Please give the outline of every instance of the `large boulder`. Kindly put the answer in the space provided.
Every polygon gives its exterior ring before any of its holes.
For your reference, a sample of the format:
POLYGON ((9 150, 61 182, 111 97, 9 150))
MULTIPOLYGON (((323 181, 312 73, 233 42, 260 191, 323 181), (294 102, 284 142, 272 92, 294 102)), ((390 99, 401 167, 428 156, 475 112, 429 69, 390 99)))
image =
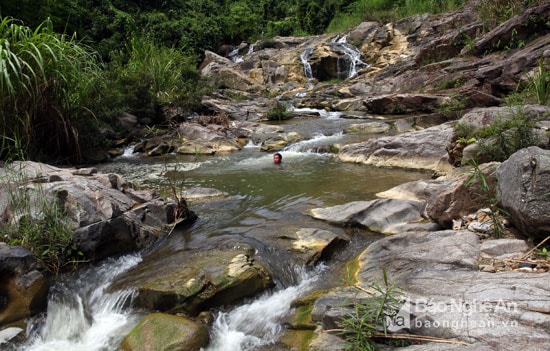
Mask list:
POLYGON ((47 302, 47 296, 49 287, 49 283, 43 274, 39 269, 38 263, 34 255, 28 250, 18 246, 8 246, 7 244, 0 242, 0 327, 6 324, 27 318, 45 309, 47 302))
MULTIPOLYGON (((36 162, 27 161, 23 162, 13 162, 0 170, 3 179, 18 179, 0 188, 0 193, 24 192, 28 197, 29 212, 24 215, 33 218, 41 218, 43 207, 55 201, 59 202, 65 212, 68 225, 74 229, 73 241, 84 254, 85 258, 94 260, 146 247, 162 236, 168 233, 174 224, 184 221, 192 221, 196 219, 196 215, 190 211, 184 212, 175 201, 163 199, 156 190, 136 190, 121 176, 114 174, 98 174, 95 169, 60 168, 36 162)), ((9 214, 7 220, 15 223, 21 219, 16 215, 19 211, 13 208, 14 205, 0 200, 0 213, 9 214)), ((1 200, 6 194, 0 196, 1 200)))
POLYGON ((550 150, 546 150, 536 147, 530 147, 518 151, 500 165, 497 170, 499 206, 509 213, 512 223, 525 235, 541 241, 550 235, 550 150))
POLYGON ((357 201, 335 206, 324 208, 315 208, 310 210, 309 214, 314 218, 326 221, 333 224, 344 226, 357 226, 366 228, 374 232, 386 234, 393 234, 422 228, 426 230, 434 230, 440 228, 430 223, 425 223, 424 212, 425 203, 416 201, 391 199, 379 199, 368 201, 357 201))
POLYGON ((199 351, 209 343, 209 336, 207 328, 203 325, 184 317, 174 315, 159 313, 154 313, 144 317, 128 335, 124 339, 120 347, 121 351, 199 351))
POLYGON ((148 258, 135 269, 124 274, 111 288, 115 290, 121 288, 134 288, 138 291, 137 304, 149 310, 166 311, 173 313, 186 313, 190 315, 196 315, 207 308, 223 306, 239 301, 271 287, 273 283, 271 274, 254 256, 254 249, 243 243, 232 243, 231 247, 221 244, 216 247, 181 252, 176 258, 166 257, 161 257, 154 259, 148 258))
POLYGON ((437 186, 438 191, 432 193, 427 202, 426 209, 426 213, 429 218, 440 225, 445 228, 451 228, 453 220, 459 219, 473 212, 482 207, 488 206, 492 204, 495 190, 496 177, 493 175, 499 163, 487 163, 479 166, 477 170, 467 167, 461 168, 463 173, 453 172, 455 177, 449 179, 443 180, 437 186))
MULTIPOLYGON (((473 232, 448 230, 435 232, 410 232, 384 238, 371 244, 358 258, 357 285, 360 289, 335 291, 316 301, 312 318, 323 325, 323 329, 337 328, 339 320, 348 316, 355 303, 362 304, 372 296, 365 291, 371 290, 374 283, 383 288, 383 274, 387 276, 390 284, 401 291, 401 298, 404 303, 398 315, 402 323, 388 325, 391 332, 422 335, 437 338, 449 339, 467 345, 426 343, 404 347, 399 350, 492 350, 519 347, 523 350, 541 351, 541 345, 550 343, 549 318, 550 297, 548 290, 550 276, 548 272, 532 274, 515 271, 491 273, 481 272, 478 262, 479 257, 488 253, 500 255, 505 251, 508 257, 514 256, 513 249, 488 250, 488 246, 481 244, 477 235, 473 232)), ((520 257, 526 246, 513 245, 521 252, 515 252, 515 257, 520 257)), ((508 240, 497 246, 511 246, 508 240)))
POLYGON ((430 170, 445 173, 453 168, 449 163, 445 148, 450 141, 452 137, 454 130, 448 123, 443 125, 432 127, 422 130, 393 136, 389 136, 371 139, 365 142, 347 145, 341 148, 338 155, 340 159, 345 162, 352 162, 378 166, 383 167, 400 167, 405 168, 430 170))

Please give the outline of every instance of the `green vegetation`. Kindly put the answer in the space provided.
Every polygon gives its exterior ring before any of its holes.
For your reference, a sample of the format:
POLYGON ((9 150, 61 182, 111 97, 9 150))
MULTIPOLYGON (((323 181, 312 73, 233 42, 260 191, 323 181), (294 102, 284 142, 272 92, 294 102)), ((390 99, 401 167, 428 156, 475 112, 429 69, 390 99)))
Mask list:
POLYGON ((489 210, 486 214, 488 217, 487 222, 490 223, 495 238, 501 238, 505 233, 505 229, 502 217, 508 214, 497 206, 498 198, 496 190, 496 170, 490 171, 490 166, 486 166, 483 168, 476 162, 472 160, 465 162, 472 168, 471 175, 465 183, 464 185, 475 194, 477 198, 481 203, 481 208, 489 208, 489 210))
POLYGON ((152 125, 166 122, 168 112, 176 116, 199 108, 201 96, 206 92, 206 82, 200 78, 196 67, 197 59, 178 50, 160 45, 147 37, 131 36, 123 49, 111 52, 111 61, 105 65, 94 50, 74 38, 55 33, 51 21, 45 21, 34 30, 11 18, 4 18, 0 23, 0 127, 3 136, 0 145, 0 158, 4 160, 29 159, 54 163, 70 163, 87 161, 82 158, 83 152, 105 147, 108 142, 102 130, 125 132, 117 126, 116 118, 122 111, 150 120, 152 125))
POLYGON ((288 110, 287 105, 279 101, 278 101, 267 111, 266 116, 266 118, 271 121, 279 121, 284 120, 290 118, 291 114, 288 110))
MULTIPOLYGON (((111 61, 107 68, 107 74, 114 90, 119 95, 110 97, 111 111, 115 109, 132 113, 139 117, 152 119, 154 124, 159 124, 165 122, 165 110, 170 108, 185 111, 192 111, 199 108, 200 97, 205 93, 206 86, 200 77, 196 67, 196 58, 185 55, 178 50, 160 45, 153 39, 136 35, 130 38, 125 48, 111 53, 111 61)), ((106 115, 110 111, 105 111, 106 115)))
POLYGON ((6 221, 0 225, 0 229, 3 234, 2 240, 11 245, 17 245, 29 249, 46 269, 57 275, 61 270, 74 267, 85 258, 72 241, 73 229, 67 217, 60 199, 64 194, 57 194, 56 197, 47 196, 46 192, 39 183, 27 184, 16 175, 16 171, 6 176, 11 179, 0 180, 8 195, 9 212, 4 213, 6 221))
POLYGON ((481 2, 477 5, 476 10, 484 26, 484 31, 488 32, 500 24, 517 15, 522 14, 525 9, 543 3, 547 0, 486 0, 481 2))
POLYGON ((455 131, 457 139, 466 140, 476 140, 479 146, 479 150, 476 156, 475 162, 503 161, 520 149, 536 145, 538 140, 533 134, 532 129, 535 122, 529 118, 524 110, 521 106, 510 107, 510 116, 506 118, 501 118, 489 125, 480 129, 476 130, 473 127, 461 124, 456 124, 455 131))
POLYGON ((514 153, 523 148, 529 147, 537 144, 537 140, 532 133, 532 129, 534 125, 533 121, 528 119, 526 115, 519 108, 514 110, 513 118, 509 120, 499 120, 491 125, 484 128, 475 133, 480 146, 480 158, 487 157, 491 160, 500 161, 505 160, 514 153))
POLYGON ((337 330, 342 334, 346 341, 346 350, 353 351, 366 351, 377 350, 376 341, 384 340, 391 343, 396 346, 405 346, 407 341, 403 339, 390 339, 388 331, 389 322, 396 319, 403 304, 402 297, 402 293, 393 286, 389 281, 385 270, 383 270, 383 280, 381 284, 373 283, 368 290, 355 286, 361 292, 365 292, 371 295, 360 303, 354 303, 352 306, 352 311, 340 321, 339 326, 342 329, 337 330))
POLYGON ((100 67, 97 58, 89 47, 83 45, 73 37, 69 37, 55 33, 51 21, 46 21, 33 30, 10 18, 3 18, 0 23, 0 129, 3 136, 0 153, 3 160, 24 155, 34 158, 40 159, 42 155, 57 155, 60 159, 71 155, 80 156, 78 133, 74 121, 85 117, 92 124, 94 120, 87 107, 93 97, 94 83, 99 79, 100 67))
POLYGON ((536 99, 537 103, 542 105, 546 105, 550 104, 550 70, 546 69, 543 63, 542 57, 539 63, 538 70, 533 74, 528 90, 536 99))
POLYGON ((446 117, 451 120, 458 119, 463 113, 466 108, 467 104, 466 99, 458 95, 453 95, 449 101, 444 104, 441 104, 438 108, 438 112, 446 117))
POLYGON ((336 32, 354 27, 365 21, 376 21, 389 22, 398 20, 415 14, 430 13, 440 13, 457 9, 466 1, 464 0, 450 0, 446 1, 440 0, 360 0, 352 3, 347 7, 338 12, 327 29, 328 32, 336 32))

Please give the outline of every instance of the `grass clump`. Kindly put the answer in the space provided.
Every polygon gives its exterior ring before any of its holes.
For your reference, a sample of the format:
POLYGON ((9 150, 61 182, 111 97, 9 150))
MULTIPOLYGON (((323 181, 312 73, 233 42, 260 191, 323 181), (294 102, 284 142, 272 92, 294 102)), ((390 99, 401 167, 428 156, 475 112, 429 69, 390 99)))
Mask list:
POLYGON ((528 119, 526 115, 521 108, 512 109, 512 118, 507 120, 501 119, 489 126, 483 128, 476 132, 474 137, 477 137, 480 148, 479 153, 480 159, 487 158, 489 160, 502 162, 509 158, 512 154, 523 148, 529 147, 537 144, 537 139, 533 134, 532 129, 534 126, 535 122, 528 119))
POLYGON ((383 279, 381 284, 374 283, 369 289, 363 289, 355 285, 356 288, 363 292, 367 292, 370 296, 361 302, 353 304, 351 312, 339 322, 339 331, 346 341, 346 351, 366 351, 377 350, 377 341, 384 341, 396 346, 404 346, 407 342, 406 340, 389 338, 389 331, 390 323, 395 320, 403 304, 402 293, 392 285, 389 281, 385 270, 383 270, 383 279))
POLYGON ((531 93, 536 99, 537 103, 541 105, 548 105, 550 102, 550 71, 545 67, 542 58, 539 62, 538 68, 531 78, 529 87, 528 89, 531 93))
POLYGON ((495 161, 501 162, 506 160, 514 153, 521 149, 531 146, 537 145, 539 141, 537 137, 533 132, 536 121, 529 117, 524 107, 520 106, 511 106, 509 116, 499 118, 483 128, 477 129, 473 126, 466 124, 458 123, 455 127, 455 136, 457 140, 465 140, 470 141, 467 143, 477 142, 478 149, 474 157, 474 162, 481 163, 495 161))
POLYGON ((291 113, 288 109, 287 105, 279 101, 278 101, 266 112, 266 116, 267 120, 274 121, 279 121, 288 119, 291 117, 291 113))
POLYGON ((31 251, 46 270, 56 275, 62 270, 75 268, 77 264, 84 261, 83 253, 79 250, 72 240, 74 230, 67 216, 62 200, 63 196, 67 195, 57 191, 56 195, 48 194, 39 182, 29 183, 21 179, 15 173, 4 177, 9 179, 1 179, 1 192, 7 195, 7 206, 3 214, 3 219, 0 229, 2 233, 2 240, 11 245, 24 247, 31 251))

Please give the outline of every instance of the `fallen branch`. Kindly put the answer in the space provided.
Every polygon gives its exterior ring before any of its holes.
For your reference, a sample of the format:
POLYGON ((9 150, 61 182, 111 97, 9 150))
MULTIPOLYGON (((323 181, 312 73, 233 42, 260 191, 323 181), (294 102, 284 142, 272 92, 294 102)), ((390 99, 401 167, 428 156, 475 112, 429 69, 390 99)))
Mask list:
POLYGON ((524 260, 525 259, 529 256, 542 245, 547 241, 550 239, 550 236, 547 236, 546 238, 529 251, 521 257, 520 256, 520 260, 524 260))
POLYGON ((461 341, 446 339, 435 337, 418 335, 410 334, 388 334, 386 335, 382 334, 379 335, 373 335, 373 338, 377 338, 398 339, 403 339, 419 341, 428 341, 433 342, 444 343, 464 345, 471 345, 461 341))
POLYGON ((369 290, 360 286, 361 285, 355 284, 354 283, 354 287, 362 291, 371 295, 375 295, 378 293, 375 291, 369 290))
MULTIPOLYGON (((443 343, 465 345, 471 345, 467 343, 460 341, 440 338, 436 337, 419 335, 409 334, 376 334, 371 336, 371 338, 400 339, 412 340, 417 341, 423 341, 443 343)), ((342 333, 346 331, 343 329, 330 329, 325 332, 337 332, 342 333)))

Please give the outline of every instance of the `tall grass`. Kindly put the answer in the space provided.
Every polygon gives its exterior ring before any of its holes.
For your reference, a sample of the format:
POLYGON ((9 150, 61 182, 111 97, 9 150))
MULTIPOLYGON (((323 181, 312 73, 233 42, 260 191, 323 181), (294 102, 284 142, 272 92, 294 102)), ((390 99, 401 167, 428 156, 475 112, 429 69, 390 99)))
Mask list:
POLYGON ((542 105, 548 105, 550 102, 550 70, 547 69, 544 64, 544 60, 542 58, 539 62, 538 70, 534 73, 531 79, 530 84, 530 89, 535 97, 538 103, 542 105))
POLYGON ((55 33, 49 19, 33 30, 23 25, 13 18, 3 18, 0 22, 0 130, 3 136, 0 153, 1 158, 20 158, 22 154, 30 158, 39 158, 45 154, 80 159, 78 132, 73 126, 72 119, 76 114, 86 111, 85 106, 91 83, 100 69, 98 61, 92 50, 78 42, 75 37, 55 33))
POLYGON ((484 31, 489 31, 504 22, 515 16, 523 13, 527 8, 542 4, 548 0, 486 0, 478 2, 476 8, 478 15, 484 26, 484 31))
POLYGON ((158 44, 154 39, 146 36, 134 34, 127 42, 125 49, 111 53, 111 63, 108 68, 115 88, 120 92, 120 103, 130 112, 142 117, 152 117, 156 123, 164 122, 166 108, 179 108, 185 110, 190 110, 200 104, 201 90, 204 86, 196 66, 195 58, 186 54, 179 50, 158 44))
POLYGON ((417 14, 428 13, 440 13, 457 9, 466 1, 464 0, 370 0, 360 0, 351 4, 346 11, 338 13, 331 22, 327 30, 329 32, 336 32, 348 29, 356 26, 364 21, 374 21, 389 22, 394 21, 417 14))

